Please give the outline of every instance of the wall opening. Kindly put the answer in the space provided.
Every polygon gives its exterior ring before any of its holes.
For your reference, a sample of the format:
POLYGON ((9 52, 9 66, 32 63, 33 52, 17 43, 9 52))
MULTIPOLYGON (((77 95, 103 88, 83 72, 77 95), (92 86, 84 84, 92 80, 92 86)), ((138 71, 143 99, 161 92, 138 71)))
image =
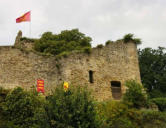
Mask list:
POLYGON ((91 69, 89 72, 89 82, 92 83, 94 82, 93 75, 93 71, 91 69))
POLYGON ((121 90, 121 85, 120 81, 111 81, 111 84, 112 96, 115 100, 120 100, 122 95, 121 90))

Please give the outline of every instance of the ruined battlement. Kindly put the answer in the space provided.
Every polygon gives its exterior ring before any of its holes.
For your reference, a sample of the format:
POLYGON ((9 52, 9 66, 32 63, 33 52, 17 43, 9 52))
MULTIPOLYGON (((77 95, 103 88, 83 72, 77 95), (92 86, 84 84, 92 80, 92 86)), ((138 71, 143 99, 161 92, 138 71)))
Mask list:
POLYGON ((33 86, 36 86, 36 79, 43 79, 45 82, 45 86, 46 92, 48 92, 55 87, 65 81, 69 82, 69 84, 78 85, 82 86, 86 85, 92 90, 95 97, 100 100, 105 100, 110 98, 119 99, 125 91, 124 82, 127 80, 134 79, 140 82, 140 75, 138 62, 138 58, 136 44, 131 42, 125 43, 122 41, 115 43, 111 43, 107 45, 102 48, 93 48, 91 54, 83 53, 73 53, 65 57, 58 59, 54 56, 42 56, 31 51, 33 47, 33 43, 31 42, 28 43, 20 40, 22 36, 22 32, 19 32, 13 47, 0 47, 0 86, 7 88, 13 88, 17 86, 23 87, 27 89, 33 86), (27 49, 30 51, 26 53, 23 49, 27 49))

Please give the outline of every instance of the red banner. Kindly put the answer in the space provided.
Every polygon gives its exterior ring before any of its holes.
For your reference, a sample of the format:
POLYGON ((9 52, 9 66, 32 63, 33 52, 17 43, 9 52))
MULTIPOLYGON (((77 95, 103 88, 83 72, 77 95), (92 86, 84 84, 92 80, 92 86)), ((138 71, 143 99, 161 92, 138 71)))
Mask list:
POLYGON ((41 92, 44 93, 44 80, 37 80, 37 92, 41 92))

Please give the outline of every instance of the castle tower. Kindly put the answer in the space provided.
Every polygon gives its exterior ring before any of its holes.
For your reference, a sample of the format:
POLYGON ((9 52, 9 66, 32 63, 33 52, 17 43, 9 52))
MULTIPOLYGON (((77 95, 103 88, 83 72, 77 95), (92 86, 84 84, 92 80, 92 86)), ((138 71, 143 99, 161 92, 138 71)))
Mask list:
POLYGON ((121 42, 112 43, 102 48, 97 48, 93 49, 91 54, 90 55, 86 54, 80 54, 72 55, 68 57, 63 60, 60 60, 62 72, 61 77, 62 81, 68 81, 73 84, 78 85, 82 85, 82 86, 86 85, 90 88, 95 92, 94 95, 100 99, 107 99, 111 98, 116 99, 120 99, 122 95, 125 91, 125 87, 124 85, 127 80, 131 80, 132 79, 141 82, 140 79, 140 75, 138 62, 138 58, 136 44, 132 42, 125 43, 121 41, 121 42))

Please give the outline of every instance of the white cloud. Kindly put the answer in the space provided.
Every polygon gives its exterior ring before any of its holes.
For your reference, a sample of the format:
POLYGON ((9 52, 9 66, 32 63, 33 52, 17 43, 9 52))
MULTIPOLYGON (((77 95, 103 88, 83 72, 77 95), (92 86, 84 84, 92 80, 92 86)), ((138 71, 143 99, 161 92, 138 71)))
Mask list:
POLYGON ((82 32, 93 38, 93 47, 98 43, 104 43, 105 41, 110 39, 113 40, 123 37, 124 34, 129 33, 133 33, 144 41, 141 47, 151 47, 155 48, 159 46, 163 46, 166 47, 166 35, 165 37, 166 29, 166 11, 165 7, 166 1, 162 0, 99 0, 60 0, 62 1, 56 0, 13 0, 15 1, 7 0, 1 0, 0 3, 0 41, 0 45, 4 44, 6 45, 14 43, 15 37, 20 28, 25 36, 29 36, 29 24, 27 23, 16 24, 15 19, 27 11, 32 10, 32 25, 31 23, 32 31, 32 37, 39 37, 43 32, 48 31, 52 31, 53 33, 57 33, 65 29, 79 28, 81 32, 82 32))

